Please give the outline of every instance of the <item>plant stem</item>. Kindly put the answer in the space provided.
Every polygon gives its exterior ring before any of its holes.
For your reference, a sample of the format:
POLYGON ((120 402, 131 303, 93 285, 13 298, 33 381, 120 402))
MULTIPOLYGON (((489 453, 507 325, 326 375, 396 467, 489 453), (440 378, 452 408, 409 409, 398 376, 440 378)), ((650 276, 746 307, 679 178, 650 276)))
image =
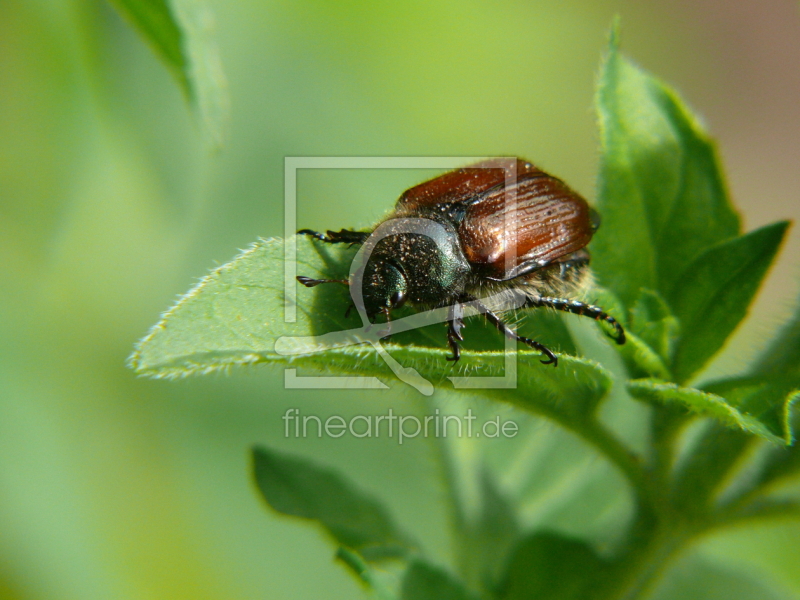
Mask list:
POLYGON ((648 593, 664 571, 669 563, 691 538, 692 534, 679 528, 672 528, 663 526, 642 538, 643 543, 630 547, 614 571, 613 578, 614 582, 601 597, 610 600, 641 600, 648 593))
POLYGON ((622 555, 608 580, 611 584, 597 598, 604 600, 640 600, 645 597, 676 555, 691 541, 713 530, 756 520, 775 518, 796 518, 800 512, 800 503, 789 501, 767 501, 753 502, 745 506, 730 507, 705 521, 690 524, 680 519, 678 514, 667 512, 653 514, 654 519, 649 524, 646 518, 639 518, 633 528, 638 531, 635 538, 622 555))
MULTIPOLYGON (((452 549, 457 566, 461 572, 465 563, 465 559, 463 550, 466 546, 464 537, 466 530, 466 519, 465 510, 460 498, 458 477, 454 467, 453 460, 447 437, 434 436, 432 444, 438 465, 443 478, 452 534, 451 539, 452 549)), ((433 400, 425 398, 424 404, 427 414, 433 414, 435 408, 433 400)))
POLYGON ((594 447, 605 457, 622 472, 632 486, 639 505, 653 506, 655 494, 651 481, 641 459, 593 416, 585 420, 577 422, 567 422, 552 416, 560 424, 567 429, 572 431, 594 447))
POLYGON ((653 463, 653 473, 657 480, 656 485, 660 486, 662 490, 667 490, 669 485, 669 474, 674 460, 676 440, 686 424, 692 418, 687 412, 672 406, 660 404, 654 404, 651 419, 651 425, 652 443, 654 448, 653 463))
POLYGON ((672 445, 675 436, 685 421, 682 415, 675 414, 661 433, 654 465, 648 466, 594 416, 582 421, 568 423, 557 419, 561 425, 577 434, 619 469, 630 484, 635 498, 637 517, 630 529, 629 542, 622 550, 606 586, 598 590, 597 598, 604 600, 637 600, 643 598, 659 578, 672 558, 680 551, 696 532, 689 527, 681 525, 681 519, 671 509, 668 503, 668 472, 672 457, 672 445))
POLYGON ((759 520, 788 517, 793 518, 800 516, 800 502, 791 499, 785 500, 755 497, 746 502, 738 502, 733 505, 726 507, 717 513, 709 525, 708 529, 726 527, 759 520))

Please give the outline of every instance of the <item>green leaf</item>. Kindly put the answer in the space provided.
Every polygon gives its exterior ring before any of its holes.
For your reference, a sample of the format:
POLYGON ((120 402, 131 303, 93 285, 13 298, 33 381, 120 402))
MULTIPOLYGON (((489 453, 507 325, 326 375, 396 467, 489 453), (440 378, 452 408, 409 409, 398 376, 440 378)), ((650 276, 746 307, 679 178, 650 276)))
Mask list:
POLYGON ((681 325, 681 336, 677 343, 673 358, 673 371, 678 381, 685 381, 701 368, 720 348, 746 314, 749 306, 775 256, 788 226, 788 222, 779 222, 709 248, 701 255, 682 273, 680 282, 666 297, 681 325))
POLYGON ((793 498, 767 497, 759 497, 752 499, 748 497, 749 502, 740 502, 733 506, 725 506, 725 510, 720 510, 719 522, 714 525, 737 525, 775 519, 800 519, 800 502, 793 498))
POLYGON ((467 546, 464 550, 467 562, 463 571, 469 582, 479 589, 491 593, 497 589, 509 554, 518 537, 519 531, 515 509, 498 488, 490 471, 485 466, 481 472, 481 508, 476 523, 467 523, 464 538, 467 546))
POLYGON ((206 133, 213 145, 221 146, 224 140, 229 108, 227 85, 214 36, 214 18, 209 8, 200 0, 108 0, 136 28, 175 77, 188 100, 198 109, 206 133))
POLYGON ((188 72, 188 58, 184 51, 184 34, 171 6, 167 0, 108 0, 116 9, 129 20, 168 68, 179 83, 187 97, 193 97, 193 92, 188 72))
MULTIPOLYGON (((765 458, 762 464, 762 468, 754 487, 767 488, 784 481, 800 473, 800 445, 794 444, 793 446, 782 448, 770 448, 768 454, 765 458)), ((790 398, 790 401, 796 403, 800 402, 800 390, 790 398)))
MULTIPOLYGON (((771 414, 786 425, 787 440, 795 441, 792 429, 800 428, 800 411, 795 407, 800 406, 800 302, 799 300, 794 316, 783 328, 776 338, 762 354, 750 372, 750 376, 741 381, 731 380, 723 383, 730 386, 766 384, 765 396, 769 393, 766 404, 772 404, 771 414), (780 395, 784 394, 783 403, 780 395)), ((764 459, 762 470, 756 483, 757 487, 766 488, 796 475, 800 470, 800 445, 795 444, 788 448, 772 448, 764 459)))
POLYGON ((527 310, 519 326, 519 334, 535 339, 557 353, 576 355, 578 351, 571 334, 565 323, 565 319, 575 318, 570 315, 561 314, 547 309, 527 310))
POLYGON ((800 301, 798 299, 794 315, 784 326, 776 338, 760 356, 750 372, 752 376, 782 375, 791 374, 800 379, 800 301))
POLYGON ((767 439, 773 442, 783 444, 786 440, 779 433, 772 431, 768 425, 752 415, 742 412, 726 401, 723 397, 693 388, 681 387, 673 383, 652 379, 641 379, 628 382, 627 389, 635 397, 641 400, 657 403, 682 405, 691 411, 699 415, 712 417, 728 427, 741 430, 767 439))
POLYGON ((631 310, 630 326, 631 332, 635 334, 654 351, 658 354, 662 361, 669 361, 674 343, 678 335, 679 325, 663 298, 656 291, 643 289, 631 310))
MULTIPOLYGON (((139 374, 168 378, 205 373, 235 365, 267 361, 289 361, 275 352, 275 343, 280 336, 309 334, 349 328, 343 317, 347 302, 342 292, 323 286, 315 290, 318 303, 313 302, 314 292, 299 296, 296 323, 286 322, 284 318, 284 245, 281 240, 271 239, 257 242, 233 260, 212 271, 170 309, 139 344, 129 363, 139 374)), ((297 268, 300 274, 315 276, 326 268, 322 257, 307 244, 302 244, 297 268)), ((300 285, 293 281, 292 288, 300 285)))
MULTIPOLYGON (((800 424, 800 415, 795 407, 800 403, 800 369, 797 356, 800 351, 800 309, 786 325, 778 336, 761 355, 747 376, 732 377, 703 385, 703 390, 724 397, 729 402, 760 419, 790 447, 771 447, 760 461, 760 471, 747 485, 739 491, 738 496, 746 496, 760 489, 764 494, 774 485, 796 475, 800 470, 800 446, 794 443, 794 431, 800 424)), ((750 445, 744 443, 738 448, 725 448, 726 444, 713 436, 713 432, 708 431, 699 443, 708 448, 714 448, 706 453, 709 457, 708 462, 718 465, 720 460, 729 461, 736 460, 750 445)), ((701 478, 708 473, 700 466, 701 478)))
POLYGON ((358 490, 337 473, 302 459, 262 447, 255 447, 253 451, 253 471, 257 486, 267 503, 278 512, 319 522, 336 541, 339 545, 356 550, 369 561, 405 555, 411 546, 406 537, 398 531, 383 507, 379 502, 358 490))
MULTIPOLYGON (((562 356, 556 369, 541 370, 534 362, 519 369, 517 387, 512 394, 509 392, 507 400, 529 411, 553 418, 567 426, 591 420, 601 402, 606 396, 612 384, 611 376, 604 368, 592 361, 574 357, 562 356)), ((522 359, 530 361, 537 355, 525 352, 522 359)))
MULTIPOLYGON (((636 334, 641 331, 649 334, 649 327, 657 328, 659 325, 646 321, 643 314, 638 314, 638 321, 634 325, 628 317, 628 312, 618 297, 606 288, 592 288, 591 293, 591 303, 602 307, 606 312, 614 317, 625 328, 626 342, 623 346, 614 346, 624 361, 630 376, 639 378, 654 377, 665 379, 670 378, 669 371, 662 357, 642 338, 636 334)), ((637 317, 637 312, 632 314, 637 317)))
POLYGON ((661 356, 639 337, 631 332, 626 332, 626 336, 627 340, 626 344, 618 349, 626 365, 628 372, 631 377, 639 378, 652 377, 663 379, 670 379, 670 372, 661 356))
POLYGON ((672 494, 676 503, 684 511, 695 514, 710 511, 717 496, 721 492, 746 449, 751 448, 755 438, 739 430, 731 429, 717 422, 712 422, 696 444, 692 446, 691 452, 675 473, 672 494))
MULTIPOLYGON (((703 509, 702 499, 713 499, 713 495, 721 489, 740 464, 741 459, 753 446, 755 438, 715 423, 702 434, 676 476, 675 495, 686 510, 703 509)), ((750 378, 740 378, 716 382, 705 386, 703 391, 722 398, 740 413, 756 419, 772 434, 774 440, 789 446, 792 442, 791 407, 797 396, 796 392, 792 392, 792 382, 750 378)), ((793 456, 794 452, 779 448, 770 450, 761 464, 761 472, 740 489, 736 496, 747 495, 755 489, 769 484, 775 479, 791 474, 800 464, 793 456)))
POLYGON ((724 397, 727 402, 742 412, 753 416, 766 425, 773 434, 782 439, 784 444, 791 445, 793 440, 792 410, 797 390, 800 386, 800 377, 788 374, 783 376, 772 376, 752 378, 733 378, 710 383, 703 386, 704 390, 724 397))
POLYGON ((656 588, 649 598, 653 600, 693 599, 712 600, 789 600, 790 596, 785 592, 777 590, 769 581, 758 578, 758 569, 743 569, 735 564, 727 565, 705 559, 701 553, 694 553, 679 561, 678 565, 669 571, 664 583, 656 588))
POLYGON ((336 558, 341 561, 356 578, 366 587, 374 592, 375 596, 383 600, 396 600, 397 596, 382 579, 379 573, 356 552, 348 548, 340 547, 337 551, 336 558))
POLYGON ((417 559, 410 564, 403 578, 400 597, 404 600, 477 600, 475 596, 466 589, 463 584, 441 569, 421 560, 417 559))
MULTIPOLYGON (((454 377, 452 386, 483 385, 476 377, 493 377, 492 385, 507 374, 504 352, 463 350, 461 360, 454 368, 448 361, 443 324, 395 334, 392 340, 403 344, 364 343, 357 314, 344 317, 350 299, 345 287, 330 285, 307 289, 292 281, 290 288, 297 296, 288 303, 296 308, 296 321, 288 324, 284 318, 284 252, 282 240, 263 240, 207 276, 175 305, 139 344, 129 363, 140 374, 155 377, 175 377, 205 373, 235 365, 274 363, 289 365, 296 369, 308 368, 335 374, 395 378, 387 361, 397 361, 395 373, 425 393, 432 393, 434 384, 447 384, 447 377, 454 377)), ((604 368, 590 360, 562 355, 557 368, 540 364, 540 353, 519 351, 515 390, 504 390, 503 398, 530 410, 566 421, 589 419, 612 383, 604 368)), ((305 238, 293 238, 297 245, 297 273, 312 277, 342 277, 348 270, 353 250, 316 246, 305 238)), ((465 346, 485 344, 500 348, 504 341, 493 328, 482 327, 481 319, 467 319, 465 346)), ((475 391, 490 394, 494 391, 487 387, 475 391)))
POLYGON ((597 575, 608 569, 609 565, 596 554, 592 548, 582 541, 568 538, 556 533, 540 532, 527 537, 518 544, 509 562, 503 589, 499 596, 503 600, 582 600, 593 595, 597 591, 595 587, 597 575))
POLYGON ((601 71, 596 99, 602 148, 597 205, 604 221, 593 242, 593 266, 602 284, 613 289, 627 306, 633 306, 642 287, 664 294, 672 289, 690 263, 709 246, 739 234, 739 218, 729 202, 719 170, 715 149, 703 130, 671 89, 624 58, 618 51, 618 36, 616 30, 612 34, 609 51, 601 71))

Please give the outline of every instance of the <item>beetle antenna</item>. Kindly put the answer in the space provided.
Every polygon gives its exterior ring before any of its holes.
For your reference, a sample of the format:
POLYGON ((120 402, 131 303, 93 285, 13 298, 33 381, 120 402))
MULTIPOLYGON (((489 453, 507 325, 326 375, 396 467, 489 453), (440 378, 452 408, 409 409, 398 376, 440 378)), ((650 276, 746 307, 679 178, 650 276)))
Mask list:
POLYGON ((328 230, 326 234, 307 229, 298 230, 298 235, 307 235, 324 242, 329 243, 348 243, 352 245, 363 243, 369 237, 370 233, 366 232, 360 232, 342 229, 338 232, 328 230))
POLYGON ((322 279, 314 279, 302 276, 297 276, 296 279, 302 284, 307 287, 314 287, 320 284, 327 283, 338 283, 346 285, 350 285, 348 280, 322 279))

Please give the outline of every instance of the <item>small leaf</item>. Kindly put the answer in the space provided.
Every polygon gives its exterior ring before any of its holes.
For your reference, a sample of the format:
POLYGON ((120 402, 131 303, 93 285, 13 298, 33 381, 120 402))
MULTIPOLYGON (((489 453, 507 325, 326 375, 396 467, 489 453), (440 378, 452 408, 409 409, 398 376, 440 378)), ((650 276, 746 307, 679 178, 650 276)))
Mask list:
POLYGON ((109 0, 112 5, 132 23, 166 65, 178 82, 187 99, 198 108, 205 131, 215 147, 221 146, 224 140, 228 117, 229 104, 226 81, 214 36, 213 16, 209 8, 200 0, 109 0))
POLYGON ((681 276, 680 282, 666 297, 681 325, 681 336, 677 343, 673 359, 673 371, 678 381, 685 381, 703 366, 720 348, 746 314, 749 306, 775 256, 788 226, 788 222, 779 222, 709 248, 690 265, 681 276))
POLYGON ((184 33, 184 51, 188 58, 188 77, 191 87, 191 97, 200 117, 205 135, 212 148, 219 149, 225 144, 229 120, 230 106, 227 80, 224 73, 216 40, 215 21, 213 13, 203 0, 172 0, 180 24, 184 33))
POLYGON ((406 600, 478 600, 475 596, 466 589, 463 584, 441 569, 421 560, 417 559, 410 564, 404 576, 401 591, 401 599, 406 600))
POLYGON ((556 533, 544 532, 528 536, 516 547, 508 566, 503 590, 498 597, 504 600, 582 600, 593 595, 598 574, 608 569, 609 565, 596 554, 592 548, 582 541, 568 538, 556 533))
POLYGON ((496 590, 510 551, 519 534, 519 528, 514 508, 498 488, 490 471, 485 466, 481 473, 481 507, 477 522, 467 524, 465 554, 467 559, 466 572, 474 578, 468 580, 477 587, 490 593, 496 590))
POLYGON ((627 389, 635 397, 644 401, 670 404, 671 403, 684 406, 689 410, 700 415, 712 417, 731 428, 738 429, 760 436, 776 443, 784 443, 784 439, 769 429, 767 425, 751 415, 741 412, 720 396, 692 388, 681 387, 675 384, 654 379, 641 379, 628 382, 627 389))
MULTIPOLYGON (((713 494, 719 491, 740 463, 741 458, 753 445, 755 438, 715 423, 704 432, 676 476, 675 494, 686 510, 703 509, 702 499, 712 499, 713 494)), ((741 413, 757 419, 778 440, 787 445, 791 444, 793 434, 790 422, 792 404, 797 396, 790 391, 793 383, 750 378, 739 378, 716 382, 705 386, 703 391, 725 399, 727 403, 741 413)), ((758 487, 767 485, 775 478, 782 477, 800 465, 788 450, 777 448, 768 452, 762 463, 762 472, 738 492, 737 496, 745 494, 758 487)))
POLYGON ((645 321, 643 316, 639 315, 638 325, 634 325, 628 317, 628 313, 617 296, 606 288, 594 287, 590 293, 591 303, 601 307, 607 313, 615 318, 625 328, 626 344, 614 346, 624 361, 630 376, 638 378, 651 377, 670 379, 669 371, 662 357, 643 339, 637 335, 637 331, 645 331, 651 326, 649 321, 645 321))
POLYGON ((779 374, 781 375, 792 374, 800 378, 800 300, 798 300, 794 315, 784 326, 776 338, 759 357, 750 374, 754 376, 762 376, 779 374))
POLYGON ((782 376, 778 375, 754 378, 734 378, 710 383, 703 386, 705 391, 724 397, 727 402, 742 412, 757 418, 776 436, 782 439, 784 444, 791 445, 793 441, 792 410, 797 391, 800 387, 800 376, 789 374, 782 376))
POLYGON ((656 291, 642 289, 631 311, 630 329, 658 354, 662 361, 668 361, 672 353, 672 347, 678 335, 679 325, 663 298, 656 291))
POLYGON ((184 50, 185 41, 182 29, 168 0, 108 0, 112 5, 133 24, 176 78, 187 97, 192 98, 193 93, 188 71, 188 60, 184 50))
MULTIPOLYGON (((760 462, 761 466, 760 472, 747 487, 741 490, 738 495, 745 495, 759 489, 766 493, 770 487, 796 475, 800 470, 800 446, 793 444, 795 436, 794 431, 800 424, 800 415, 796 408, 800 400, 800 369, 797 356, 800 351, 800 309, 786 325, 776 339, 762 354, 747 376, 716 381, 705 385, 704 390, 716 394, 743 405, 744 409, 762 419, 774 433, 782 438, 787 447, 770 448, 760 462)), ((733 452, 731 458, 736 459, 748 446, 743 446, 738 453, 733 452)), ((710 439, 704 443, 709 446, 719 446, 716 440, 710 439)))
MULTIPOLYGON (((761 472, 756 483, 756 487, 767 488, 784 481, 796 475, 800 472, 800 445, 794 444, 793 446, 782 448, 770 448, 768 454, 763 461, 761 472)), ((789 402, 796 403, 800 403, 800 390, 790 397, 789 402)))
POLYGON ((646 342, 637 336, 631 325, 628 312, 618 296, 605 287, 593 287, 589 293, 590 303, 602 307, 605 312, 616 319, 625 331, 626 344, 614 346, 625 362, 630 374, 637 377, 653 376, 667 379, 668 371, 664 362, 646 342))
POLYGON ((684 511, 695 514, 709 511, 712 507, 717 495, 721 492, 730 475, 737 465, 742 454, 751 447, 756 438, 750 436, 739 430, 731 429, 718 422, 713 422, 692 447, 691 452, 675 474, 672 494, 676 502, 684 511))
MULTIPOLYGON (((800 412, 797 408, 800 404, 800 301, 792 319, 786 324, 777 337, 761 355, 751 371, 751 377, 745 378, 745 382, 751 384, 764 381, 767 385, 767 390, 761 400, 763 404, 769 405, 771 414, 784 428, 787 445, 795 442, 793 431, 800 427, 800 412)), ((763 487, 772 485, 800 472, 800 444, 794 443, 791 447, 770 449, 768 456, 764 459, 762 472, 759 477, 758 485, 763 487)), ((732 381, 726 385, 736 385, 732 381)))
POLYGON ((381 575, 356 552, 348 548, 340 547, 337 551, 336 558, 341 561, 356 578, 366 587, 370 589, 374 592, 376 597, 382 600, 397 600, 397 594, 392 592, 380 576, 381 575))
POLYGON ((706 560, 701 553, 694 552, 679 560, 678 564, 671 570, 663 583, 657 587, 649 598, 653 600, 691 599, 696 600, 789 600, 788 594, 778 590, 768 581, 758 578, 758 569, 743 569, 736 564, 720 564, 719 559, 706 560))
POLYGON ((619 52, 617 30, 612 33, 609 51, 601 71, 596 99, 602 147, 598 192, 598 207, 604 221, 593 242, 593 266, 602 284, 613 289, 627 306, 633 306, 641 288, 656 290, 663 294, 672 289, 688 265, 709 246, 739 234, 739 217, 728 200, 713 144, 674 91, 624 58, 619 52))
POLYGON ((797 519, 800 515, 800 502, 794 499, 774 498, 767 497, 756 499, 727 511, 720 519, 721 523, 732 524, 738 524, 756 521, 762 521, 770 519, 797 519))
POLYGON ((669 371, 661 356, 639 337, 631 332, 627 332, 626 335, 627 340, 626 344, 618 349, 625 363, 631 377, 638 378, 653 377, 663 379, 669 379, 670 375, 669 371))
POLYGON ((410 546, 406 537, 399 532, 380 503, 356 489, 340 475, 303 459, 256 446, 253 450, 253 470, 257 486, 267 503, 278 512, 317 521, 323 526, 339 545, 354 549, 368 560, 374 560, 405 555, 410 546))

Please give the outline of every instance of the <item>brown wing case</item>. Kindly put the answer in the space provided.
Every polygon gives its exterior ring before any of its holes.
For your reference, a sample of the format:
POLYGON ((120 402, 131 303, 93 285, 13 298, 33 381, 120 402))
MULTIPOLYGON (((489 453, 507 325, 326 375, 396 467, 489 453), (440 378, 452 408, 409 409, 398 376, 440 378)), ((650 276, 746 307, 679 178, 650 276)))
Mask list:
MULTIPOLYGON (((396 210, 411 211, 417 208, 459 202, 467 202, 495 187, 504 184, 506 175, 506 168, 511 166, 513 159, 493 159, 474 164, 445 174, 408 189, 400 197, 396 206, 396 210)), ((546 176, 546 174, 530 163, 518 158, 516 162, 516 175, 518 179, 524 176, 546 176)))
POLYGON ((513 276, 514 270, 524 263, 548 264, 585 247, 590 241, 593 231, 590 209, 586 201, 561 181, 537 170, 537 174, 525 174, 517 179, 517 184, 509 187, 508 203, 503 185, 487 191, 483 197, 468 206, 464 220, 460 224, 459 234, 467 261, 500 279, 513 276), (506 266, 506 259, 509 249, 515 249, 510 264, 506 266))

